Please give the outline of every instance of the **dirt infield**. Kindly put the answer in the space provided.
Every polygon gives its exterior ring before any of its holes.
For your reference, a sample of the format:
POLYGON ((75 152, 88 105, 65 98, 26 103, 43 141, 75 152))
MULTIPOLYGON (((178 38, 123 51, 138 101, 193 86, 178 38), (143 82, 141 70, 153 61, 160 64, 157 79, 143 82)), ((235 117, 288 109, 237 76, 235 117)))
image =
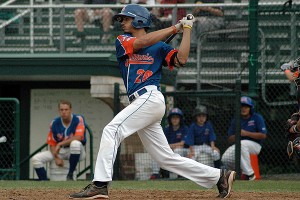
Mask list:
MULTIPOLYGON (((199 191, 184 191, 182 190, 178 191, 144 190, 116 190, 112 189, 110 192, 110 200, 146 200, 150 199, 171 200, 184 200, 207 199, 216 199, 217 194, 215 190, 199 191)), ((79 190, 72 189, 68 190, 64 189, 58 190, 60 189, 39 189, 35 190, 31 189, 0 189, 0 199, 7 200, 5 199, 14 200, 20 200, 18 199, 27 200, 61 200, 68 199, 68 194, 71 193, 76 192, 79 190)), ((234 192, 234 190, 230 199, 249 200, 265 199, 280 200, 292 200, 299 199, 300 195, 300 192, 294 193, 280 193, 276 192, 272 193, 266 192, 234 192)))

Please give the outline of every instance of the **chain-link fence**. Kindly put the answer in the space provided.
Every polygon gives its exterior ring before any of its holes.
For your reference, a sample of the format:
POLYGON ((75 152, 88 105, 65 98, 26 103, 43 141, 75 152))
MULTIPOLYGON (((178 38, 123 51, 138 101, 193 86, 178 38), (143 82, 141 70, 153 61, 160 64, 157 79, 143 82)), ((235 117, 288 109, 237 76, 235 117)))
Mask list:
POLYGON ((20 147, 19 134, 20 124, 19 101, 16 99, 0 98, 0 180, 10 180, 19 179, 20 171, 19 161, 20 161, 19 153, 20 147))
MULTIPOLYGON (((268 137, 264 143, 262 151, 259 156, 261 175, 290 173, 299 172, 299 168, 289 159, 286 153, 287 138, 285 136, 284 124, 290 114, 297 111, 295 96, 296 90, 294 84, 290 84, 278 67, 283 63, 294 59, 300 54, 299 46, 300 26, 299 14, 300 6, 299 2, 282 0, 261 1, 255 6, 250 8, 248 4, 259 1, 225 0, 215 4, 187 4, 195 1, 185 1, 185 4, 177 4, 173 6, 153 5, 145 5, 152 11, 153 21, 150 31, 167 27, 175 23, 179 14, 184 12, 176 10, 183 7, 187 13, 192 13, 196 16, 196 20, 192 38, 190 57, 186 67, 175 70, 176 77, 164 73, 163 78, 174 82, 167 91, 174 90, 179 92, 212 90, 232 92, 236 86, 236 78, 241 80, 241 93, 248 94, 250 90, 255 103, 255 109, 265 118, 268 131, 268 137), (209 6, 217 10, 222 11, 223 15, 216 15, 200 12, 195 9, 209 6), (164 12, 167 8, 171 8, 173 12, 164 12), (251 15, 253 11, 257 15, 251 15)), ((122 5, 81 5, 81 1, 74 0, 36 1, 21 1, 17 0, 8 5, 0 7, 1 14, 0 37, 0 53, 115 53, 114 40, 121 30, 119 24, 112 21, 104 22, 111 19, 109 16, 120 11, 122 5), (84 23, 84 31, 80 31, 84 20, 76 20, 76 16, 80 16, 78 8, 87 8, 86 14, 90 13, 93 18, 84 23), (111 9, 94 17, 95 9, 111 9), (108 17, 103 17, 105 12, 108 17)), ((232 117, 234 104, 229 97, 206 96, 199 98, 187 95, 178 97, 174 95, 166 95, 167 102, 173 104, 167 105, 167 111, 171 108, 177 106, 184 110, 186 122, 188 126, 192 121, 192 112, 195 106, 202 103, 208 106, 211 120, 216 128, 217 138, 217 143, 223 154, 226 141, 224 137, 228 124, 228 120, 232 117)), ((125 179, 148 179, 152 169, 148 166, 146 170, 148 174, 136 176, 136 172, 139 166, 144 165, 151 166, 151 159, 139 162, 139 158, 144 156, 148 157, 140 143, 137 135, 133 135, 124 141, 121 147, 120 161, 121 177, 125 179)), ((172 45, 176 46, 180 40, 180 35, 173 40, 172 45)), ((122 103, 127 101, 125 96, 120 98, 122 103)))

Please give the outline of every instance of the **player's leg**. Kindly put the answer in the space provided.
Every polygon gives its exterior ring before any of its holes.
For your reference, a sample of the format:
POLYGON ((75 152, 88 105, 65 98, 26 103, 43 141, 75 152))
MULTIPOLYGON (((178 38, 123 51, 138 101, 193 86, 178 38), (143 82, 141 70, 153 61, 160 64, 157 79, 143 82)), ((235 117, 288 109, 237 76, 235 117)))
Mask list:
POLYGON ((251 165, 250 154, 259 154, 261 150, 261 145, 253 141, 247 140, 242 140, 241 143, 241 169, 246 176, 251 177, 251 181, 255 179, 254 175, 254 171, 251 165))
POLYGON ((147 151, 159 164, 163 168, 167 170, 175 173, 181 176, 185 177, 206 188, 210 188, 217 184, 220 177, 220 169, 213 168, 202 164, 195 161, 191 159, 186 158, 174 153, 170 147, 165 137, 162 129, 160 125, 160 121, 157 122, 139 131, 138 132, 140 138, 147 151))
POLYGON ((52 153, 49 151, 45 151, 40 153, 39 153, 32 157, 32 163, 37 175, 40 181, 41 180, 48 180, 47 175, 47 173, 45 169, 45 165, 47 162, 51 162, 54 159, 52 153))
POLYGON ((74 180, 73 178, 73 174, 79 161, 85 158, 85 151, 83 146, 81 142, 77 140, 73 140, 70 144, 70 146, 69 151, 63 156, 65 157, 66 155, 68 160, 69 158, 70 168, 69 166, 69 171, 67 176, 67 180, 74 180))
POLYGON ((159 120, 163 117, 165 109, 164 99, 162 94, 157 91, 149 91, 135 100, 135 101, 125 108, 119 113, 114 118, 104 129, 101 139, 100 146, 98 154, 95 168, 94 181, 108 182, 112 180, 113 168, 113 164, 115 160, 118 148, 121 142, 127 137, 141 129, 159 120))

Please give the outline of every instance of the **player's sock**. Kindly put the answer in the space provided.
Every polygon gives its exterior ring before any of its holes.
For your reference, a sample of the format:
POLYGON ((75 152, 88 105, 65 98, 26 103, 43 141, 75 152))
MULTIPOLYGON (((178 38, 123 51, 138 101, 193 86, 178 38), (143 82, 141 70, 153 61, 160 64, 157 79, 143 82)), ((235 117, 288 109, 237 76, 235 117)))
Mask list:
POLYGON ((96 181, 92 183, 94 183, 97 187, 100 187, 107 186, 108 182, 104 182, 96 181))
POLYGON ((40 181, 41 180, 49 180, 47 178, 47 174, 45 168, 43 167, 39 168, 35 168, 36 173, 38 176, 40 181))
POLYGON ((71 154, 69 159, 70 165, 68 175, 73 176, 73 173, 76 167, 80 157, 80 154, 71 154))

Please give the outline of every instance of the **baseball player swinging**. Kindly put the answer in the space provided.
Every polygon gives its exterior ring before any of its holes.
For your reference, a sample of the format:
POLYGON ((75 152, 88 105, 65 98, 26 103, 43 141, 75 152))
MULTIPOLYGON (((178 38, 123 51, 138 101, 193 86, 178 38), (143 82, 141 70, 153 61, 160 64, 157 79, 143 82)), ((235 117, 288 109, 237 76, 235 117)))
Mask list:
POLYGON ((287 133, 286 135, 289 141, 287 147, 287 153, 290 159, 294 159, 294 160, 300 167, 300 113, 300 73, 299 75, 300 69, 300 57, 295 60, 288 63, 284 63, 280 68, 284 72, 286 76, 290 81, 294 81, 297 88, 297 90, 298 112, 291 115, 290 119, 287 120, 287 122, 286 129, 287 133))
POLYGON ((176 25, 160 30, 149 33, 147 31, 151 25, 150 12, 145 8, 136 4, 129 4, 124 7, 119 14, 115 15, 114 19, 121 23, 124 34, 118 36, 116 40, 116 55, 124 83, 129 97, 130 105, 124 109, 104 128, 96 163, 93 182, 86 187, 81 192, 70 194, 69 198, 98 199, 108 199, 108 183, 112 181, 113 171, 113 165, 117 154, 117 150, 121 142, 127 137, 137 132, 145 148, 155 161, 164 169, 170 171, 187 178, 204 187, 211 188, 215 185, 217 185, 219 192, 218 198, 229 198, 236 172, 227 170, 222 170, 201 164, 191 159, 186 158, 174 153, 168 143, 161 126, 161 120, 165 112, 165 102, 164 97, 160 91, 161 66, 165 59, 171 71, 175 67, 183 67, 188 58, 190 47, 190 38, 194 20, 192 15, 189 21, 186 17, 182 18, 176 25), (169 36, 180 32, 184 33, 178 50, 161 41, 169 36))

